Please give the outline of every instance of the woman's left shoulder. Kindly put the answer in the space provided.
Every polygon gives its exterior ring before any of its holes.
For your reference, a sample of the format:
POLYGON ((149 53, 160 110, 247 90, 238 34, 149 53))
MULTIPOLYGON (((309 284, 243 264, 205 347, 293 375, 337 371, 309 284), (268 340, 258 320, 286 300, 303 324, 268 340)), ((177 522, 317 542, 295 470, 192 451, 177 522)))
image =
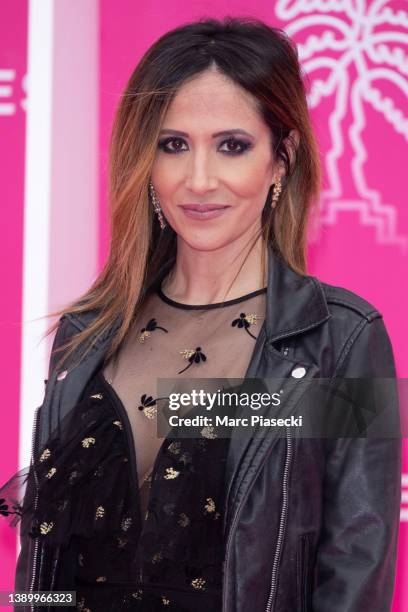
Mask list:
POLYGON ((327 321, 328 331, 323 331, 323 338, 330 339, 331 348, 335 347, 336 356, 332 365, 334 372, 338 374, 343 371, 344 376, 356 377, 389 376, 395 376, 395 361, 391 339, 381 310, 374 304, 358 293, 344 287, 323 282, 318 280, 325 299, 330 316, 327 321))
POLYGON ((384 316, 377 306, 358 293, 345 287, 327 283, 320 280, 316 279, 320 285, 322 290, 330 312, 334 316, 347 316, 354 320, 364 318, 369 321, 384 316))

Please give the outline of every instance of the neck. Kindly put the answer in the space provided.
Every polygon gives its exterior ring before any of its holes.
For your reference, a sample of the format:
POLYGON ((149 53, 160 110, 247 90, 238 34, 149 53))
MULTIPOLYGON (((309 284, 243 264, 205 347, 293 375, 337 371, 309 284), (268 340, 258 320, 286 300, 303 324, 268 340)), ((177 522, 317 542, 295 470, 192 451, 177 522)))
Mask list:
POLYGON ((176 263, 162 283, 162 290, 171 299, 187 304, 204 304, 215 303, 236 298, 266 286, 267 280, 267 249, 261 236, 254 243, 244 246, 242 241, 233 242, 218 249, 207 251, 195 249, 179 238, 177 245, 176 263), (262 269, 262 254, 263 250, 265 261, 265 275, 262 269))

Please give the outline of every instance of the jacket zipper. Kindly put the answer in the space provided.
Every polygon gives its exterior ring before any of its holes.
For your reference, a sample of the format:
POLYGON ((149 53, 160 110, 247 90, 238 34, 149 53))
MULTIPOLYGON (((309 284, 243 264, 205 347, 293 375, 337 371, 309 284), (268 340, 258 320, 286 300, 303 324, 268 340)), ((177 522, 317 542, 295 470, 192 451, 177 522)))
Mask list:
MULTIPOLYGON (((288 489, 289 469, 293 453, 292 440, 290 436, 290 431, 287 427, 287 452, 285 460, 282 483, 282 505, 278 531, 278 536, 273 563, 272 569, 270 591, 265 612, 271 612, 276 597, 277 579, 277 572, 280 559, 283 541, 286 529, 288 506, 288 489)), ((284 356, 287 356, 290 347, 282 347, 282 352, 284 356)))
MULTIPOLYGON (((31 459, 36 489, 36 494, 34 502, 34 511, 36 510, 38 503, 38 478, 36 473, 34 456, 35 458, 35 446, 38 416, 40 405, 36 410, 34 418, 34 423, 32 439, 32 444, 31 459)), ((30 593, 33 593, 34 588, 35 584, 38 551, 39 541, 38 536, 34 542, 33 569, 32 577, 30 587, 30 593)), ((35 612, 33 604, 30 606, 31 612, 35 612)))
MULTIPOLYGON (((282 484, 283 498, 279 524, 278 538, 274 558, 272 573, 270 592, 267 603, 266 612, 271 612, 271 608, 276 589, 277 570, 285 531, 288 507, 288 481, 290 464, 292 459, 293 451, 292 441, 289 428, 286 428, 287 450, 283 472, 282 484)), ((242 499, 233 519, 226 544, 225 551, 225 556, 223 572, 224 579, 223 584, 223 602, 222 611, 227 612, 226 598, 227 594, 226 581, 228 573, 229 557, 229 551, 234 531, 240 515, 240 511, 249 493, 250 488, 248 488, 247 493, 242 499)))
POLYGON ((265 612, 271 612, 276 597, 277 579, 277 574, 286 527, 288 507, 288 492, 289 470, 293 454, 293 446, 289 428, 287 428, 287 437, 287 451, 284 468, 282 484, 282 505, 279 525, 278 536, 273 563, 271 579, 270 591, 266 607, 265 612))

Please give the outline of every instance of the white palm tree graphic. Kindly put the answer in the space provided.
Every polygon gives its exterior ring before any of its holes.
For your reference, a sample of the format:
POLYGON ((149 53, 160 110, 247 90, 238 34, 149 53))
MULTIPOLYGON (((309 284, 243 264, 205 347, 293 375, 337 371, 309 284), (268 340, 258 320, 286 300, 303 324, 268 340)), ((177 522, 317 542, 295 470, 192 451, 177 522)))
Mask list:
POLYGON ((361 224, 375 227, 378 242, 384 244, 397 244, 406 252, 408 241, 407 236, 399 235, 397 229, 397 211, 395 205, 382 202, 381 193, 367 185, 364 167, 368 155, 361 136, 366 124, 363 103, 367 104, 380 113, 391 126, 408 141, 408 120, 392 99, 384 95, 380 88, 380 82, 387 82, 400 92, 405 102, 408 95, 408 56, 405 52, 408 45, 408 12, 390 8, 391 0, 276 0, 275 11, 277 16, 284 24, 284 30, 296 41, 302 68, 309 78, 312 73, 322 69, 328 72, 327 79, 310 79, 311 84, 308 102, 310 109, 318 106, 322 99, 334 94, 334 108, 330 116, 328 127, 332 145, 325 157, 325 165, 330 188, 322 190, 321 211, 320 220, 322 224, 335 224, 338 211, 358 211, 361 224), (345 164, 349 171, 355 197, 345 197, 339 165, 347 161, 349 155, 349 162, 345 164), (350 127, 342 129, 342 122, 350 120, 350 127), (307 38, 301 44, 297 39, 301 35, 307 38))

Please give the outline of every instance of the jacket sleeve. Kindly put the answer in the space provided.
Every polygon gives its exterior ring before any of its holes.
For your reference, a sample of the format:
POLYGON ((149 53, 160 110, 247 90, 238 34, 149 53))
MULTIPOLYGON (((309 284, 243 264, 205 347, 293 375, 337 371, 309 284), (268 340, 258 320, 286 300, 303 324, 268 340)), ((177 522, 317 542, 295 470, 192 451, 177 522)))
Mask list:
MULTIPOLYGON (((323 527, 317 544, 314 587, 312 612, 359 612, 366 610, 373 612, 391 612, 396 567, 401 495, 401 464, 402 442, 401 436, 384 438, 368 436, 364 438, 340 438, 328 440, 328 451, 326 460, 323 501, 323 527)), ((335 376, 343 378, 396 378, 394 358, 391 343, 381 315, 377 317, 371 320, 364 320, 355 331, 357 335, 345 348, 335 376)), ((389 409, 398 413, 388 415, 400 425, 398 401, 397 406, 389 409)))
MULTIPOLYGON (((20 533, 19 537, 20 543, 20 551, 18 555, 16 566, 14 582, 14 587, 15 591, 30 591, 33 569, 33 560, 35 544, 34 540, 28 535, 29 526, 26 522, 30 520, 30 516, 23 513, 20 525, 20 533)), ((51 376, 57 360, 60 356, 60 353, 54 356, 52 352, 55 348, 64 342, 67 336, 67 328, 68 322, 63 314, 59 321, 59 324, 52 345, 48 369, 48 380, 51 376)), ((26 481, 23 502, 23 507, 27 499, 32 499, 35 492, 35 481, 32 462, 30 462, 26 481)), ((36 420, 38 424, 41 416, 41 405, 36 412, 36 420)), ((35 428, 35 421, 33 421, 32 442, 34 440, 35 428)), ((17 609, 22 610, 22 608, 17 609)))

